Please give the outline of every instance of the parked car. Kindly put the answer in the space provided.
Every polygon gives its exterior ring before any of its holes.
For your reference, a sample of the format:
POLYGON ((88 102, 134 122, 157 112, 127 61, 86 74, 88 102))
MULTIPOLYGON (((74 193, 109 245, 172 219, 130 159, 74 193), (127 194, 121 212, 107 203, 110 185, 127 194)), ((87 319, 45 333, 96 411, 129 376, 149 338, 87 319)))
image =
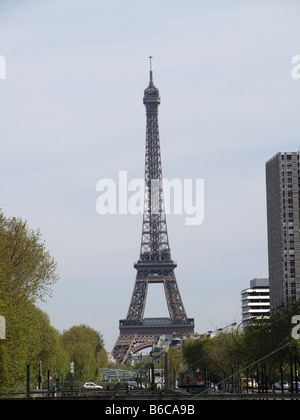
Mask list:
POLYGON ((118 382, 114 385, 114 389, 129 389, 129 385, 125 382, 118 382))
MULTIPOLYGON (((272 386, 272 388, 275 392, 275 390, 280 390, 281 392, 282 388, 281 381, 279 381, 275 382, 272 386)), ((289 390, 289 383, 287 381, 283 381, 283 390, 289 390)))
POLYGON ((84 389, 89 390, 96 390, 103 389, 103 387, 94 383, 95 382, 88 382, 83 385, 83 387, 84 389))
POLYGON ((114 389, 130 389, 137 388, 137 383, 134 381, 129 381, 125 382, 118 382, 114 385, 114 389))
MULTIPOLYGON (((289 386, 289 391, 292 391, 292 386, 293 388, 293 392, 296 392, 296 381, 293 381, 292 385, 289 386)), ((300 381, 297 381, 298 391, 299 393, 300 391, 300 381)))
POLYGON ((289 383, 287 381, 283 381, 283 388, 284 390, 288 390, 289 388, 289 383))
POLYGON ((243 389, 252 389, 252 385, 254 389, 255 388, 258 388, 258 384, 257 383, 254 379, 250 378, 246 379, 248 378, 241 378, 241 384, 243 389))
POLYGON ((274 391, 277 390, 281 390, 281 383, 277 381, 278 382, 273 383, 272 387, 274 391))

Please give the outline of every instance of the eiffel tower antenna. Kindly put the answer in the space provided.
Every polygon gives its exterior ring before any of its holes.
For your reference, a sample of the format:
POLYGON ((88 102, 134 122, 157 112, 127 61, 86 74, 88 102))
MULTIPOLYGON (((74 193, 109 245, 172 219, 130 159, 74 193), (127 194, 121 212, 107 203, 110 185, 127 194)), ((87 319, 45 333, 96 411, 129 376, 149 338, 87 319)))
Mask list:
POLYGON ((176 333, 187 335, 194 333, 194 319, 188 318, 180 295, 174 271, 177 265, 172 259, 169 243, 162 185, 162 170, 158 118, 158 108, 160 104, 160 98, 159 91, 153 83, 152 56, 150 55, 150 79, 148 87, 144 91, 143 103, 146 109, 146 139, 145 162, 145 205, 142 228, 142 235, 139 260, 133 265, 137 271, 133 292, 126 318, 119 321, 120 334, 112 351, 113 356, 119 363, 125 363, 130 353, 134 353, 142 349, 153 345, 154 338, 159 335, 176 333), (170 318, 144 318, 148 284, 163 283, 170 318))
POLYGON ((150 56, 149 55, 150 63, 150 84, 153 84, 153 73, 152 62, 152 58, 154 57, 150 56))

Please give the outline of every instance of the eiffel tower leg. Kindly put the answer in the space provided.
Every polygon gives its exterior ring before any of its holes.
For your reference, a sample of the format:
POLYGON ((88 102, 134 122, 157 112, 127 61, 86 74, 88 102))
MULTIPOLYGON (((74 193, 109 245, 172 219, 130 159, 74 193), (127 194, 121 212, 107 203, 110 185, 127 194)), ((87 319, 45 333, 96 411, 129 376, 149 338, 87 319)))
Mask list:
POLYGON ((136 336, 136 334, 123 334, 121 332, 118 338, 112 351, 112 355, 116 361, 122 364, 125 363, 128 357, 132 344, 135 340, 136 336))
POLYGON ((144 348, 152 346, 155 337, 153 334, 141 333, 127 333, 129 334, 120 333, 120 334, 112 352, 112 355, 118 363, 124 364, 128 358, 128 357, 131 352, 134 353, 144 348))
MULTIPOLYGON (((146 303, 147 292, 148 286, 148 281, 144 280, 140 280, 136 279, 134 288, 126 319, 130 321, 141 321, 143 317, 146 303)), ((138 334, 120 332, 120 334, 115 345, 112 352, 113 357, 119 362, 123 364, 127 359, 130 352, 133 351, 134 347, 139 341, 139 334, 138 334)), ((122 327, 120 322, 120 330, 122 327)))
POLYGON ((178 320, 182 321, 187 319, 187 317, 183 304, 180 294, 176 279, 171 279, 169 280, 165 280, 164 283, 164 287, 169 311, 171 319, 175 321, 179 321, 178 320))
POLYGON ((122 335, 120 334, 113 348, 111 353, 116 362, 121 363, 123 363, 124 356, 126 353, 128 349, 128 344, 125 343, 124 337, 120 336, 122 335))
POLYGON ((143 317, 145 309, 146 301, 148 286, 148 281, 146 280, 140 280, 136 279, 134 288, 126 319, 131 320, 141 320, 143 317))

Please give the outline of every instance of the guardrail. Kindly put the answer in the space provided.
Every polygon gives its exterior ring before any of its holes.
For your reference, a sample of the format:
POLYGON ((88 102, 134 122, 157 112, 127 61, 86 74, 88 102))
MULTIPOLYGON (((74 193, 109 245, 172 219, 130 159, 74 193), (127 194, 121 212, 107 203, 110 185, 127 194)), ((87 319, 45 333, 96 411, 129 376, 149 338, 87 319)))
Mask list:
POLYGON ((17 399, 28 400, 43 399, 47 400, 51 399, 58 400, 128 400, 160 401, 181 400, 187 401, 212 400, 300 400, 300 393, 268 393, 232 394, 228 393, 208 394, 193 396, 190 394, 183 392, 167 392, 155 390, 143 390, 139 389, 121 390, 108 390, 90 391, 72 390, 68 390, 52 392, 48 393, 48 390, 34 391, 30 391, 30 394, 24 393, 0 393, 0 401, 4 399, 17 399))

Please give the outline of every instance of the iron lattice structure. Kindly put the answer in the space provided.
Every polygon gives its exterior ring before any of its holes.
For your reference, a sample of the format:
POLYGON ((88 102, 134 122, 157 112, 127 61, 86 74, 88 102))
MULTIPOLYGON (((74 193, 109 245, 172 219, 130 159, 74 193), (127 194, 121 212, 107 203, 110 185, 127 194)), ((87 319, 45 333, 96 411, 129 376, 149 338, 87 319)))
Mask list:
POLYGON ((159 335, 177 333, 188 335, 194 333, 194 319, 188 318, 181 298, 174 271, 177 265, 171 258, 168 236, 162 184, 162 171, 158 117, 158 108, 160 104, 159 90, 154 86, 151 56, 150 58, 150 79, 149 86, 145 89, 143 101, 146 108, 146 139, 145 162, 145 206, 143 218, 142 236, 139 260, 134 265, 137 272, 134 288, 126 319, 119 322, 120 334, 112 352, 113 357, 119 362, 124 363, 130 354, 152 345, 155 337, 159 335), (170 318, 144 318, 148 286, 151 283, 163 283, 170 318))

